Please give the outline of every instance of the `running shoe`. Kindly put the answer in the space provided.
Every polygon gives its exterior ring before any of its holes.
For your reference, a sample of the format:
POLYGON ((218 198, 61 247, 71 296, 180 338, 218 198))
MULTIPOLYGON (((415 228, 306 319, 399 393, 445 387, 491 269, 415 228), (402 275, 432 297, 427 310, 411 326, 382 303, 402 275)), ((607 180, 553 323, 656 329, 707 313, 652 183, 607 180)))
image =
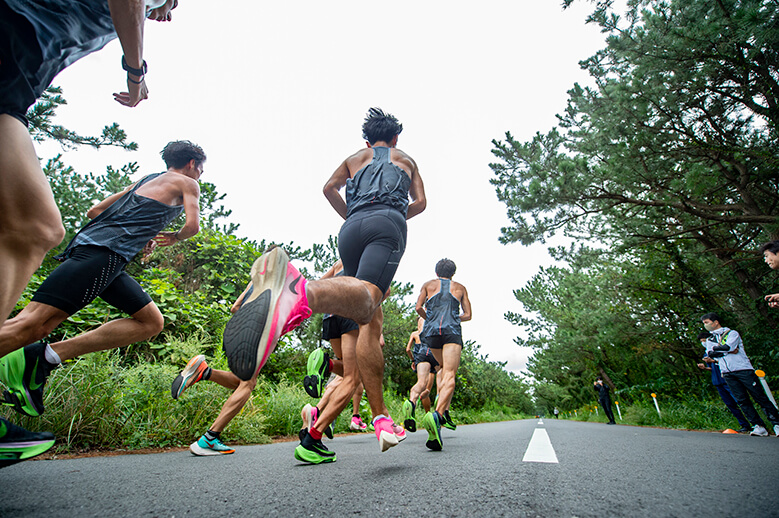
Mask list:
POLYGON ((297 446, 294 452, 294 456, 298 461, 314 464, 336 462, 336 454, 328 449, 321 441, 313 439, 309 433, 307 433, 301 440, 301 444, 297 446))
POLYGON ((48 432, 36 433, 30 432, 23 428, 15 425, 0 416, 0 468, 6 467, 16 463, 33 457, 45 452, 53 446, 55 441, 54 435, 48 432))
POLYGON ((378 416, 372 421, 377 439, 378 439, 381 450, 383 452, 399 443, 399 440, 396 436, 392 427, 394 424, 390 418, 383 416, 378 416))
POLYGON ((280 337, 295 328, 311 315, 311 311, 308 307, 305 288, 306 280, 289 261, 288 255, 280 247, 272 247, 256 260, 251 269, 251 276, 254 288, 250 296, 233 316, 225 328, 223 339, 223 345, 231 371, 244 381, 251 379, 263 366, 274 349, 280 337))
POLYGON ((328 439, 332 440, 334 436, 334 428, 333 423, 330 423, 327 427, 324 432, 325 436, 329 438, 328 439))
POLYGON ((309 395, 313 398, 320 398, 323 392, 326 382, 329 378, 330 374, 329 364, 330 360, 329 355, 322 348, 318 348, 309 355, 307 363, 307 374, 304 379, 304 388, 309 395))
POLYGON ((191 444, 189 448, 192 454, 199 456, 212 456, 230 454, 234 453, 235 449, 230 448, 221 442, 219 438, 208 439, 204 433, 196 442, 191 444))
POLYGON ((423 425, 429 434, 429 438, 426 443, 426 447, 434 451, 442 451, 442 441, 440 433, 441 426, 439 414, 435 411, 431 412, 428 412, 423 419, 423 425))
POLYGON ((398 440, 398 442, 405 440, 406 436, 406 432, 404 428, 398 425, 393 421, 392 426, 393 432, 398 440))
POLYGON ((410 432, 415 432, 417 428, 416 426, 415 413, 415 406, 413 402, 407 399, 402 406, 402 416, 404 420, 403 423, 404 428, 410 432))
POLYGON ((0 359, 0 379, 8 388, 3 394, 3 404, 11 406, 18 412, 31 417, 38 417, 44 412, 43 397, 44 387, 47 378, 51 371, 57 367, 47 362, 44 355, 47 344, 43 342, 38 342, 12 352, 0 359))
POLYGON ((198 355, 190 359, 184 370, 176 377, 171 386, 171 395, 173 399, 178 399, 183 392, 194 384, 204 379, 208 379, 210 372, 210 368, 205 360, 205 355, 198 355))
POLYGON ((367 427, 359 416, 353 416, 350 423, 349 427, 351 431, 360 432, 366 431, 367 427))
POLYGON ((451 417, 448 410, 444 412, 442 426, 449 429, 454 431, 457 427, 456 425, 451 418, 451 417))
POLYGON ((750 435, 755 436, 765 437, 768 436, 768 432, 765 427, 764 427, 760 425, 754 425, 754 426, 750 434, 750 435))

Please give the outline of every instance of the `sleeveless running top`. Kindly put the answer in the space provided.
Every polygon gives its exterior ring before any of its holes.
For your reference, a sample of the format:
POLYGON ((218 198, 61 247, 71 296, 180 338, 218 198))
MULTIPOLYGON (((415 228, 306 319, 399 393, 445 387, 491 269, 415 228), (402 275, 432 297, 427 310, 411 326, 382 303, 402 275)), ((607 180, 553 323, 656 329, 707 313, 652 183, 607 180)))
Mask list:
POLYGON ((133 189, 117 200, 80 230, 71 241, 63 253, 55 258, 62 261, 68 258, 73 248, 82 245, 90 245, 106 247, 123 257, 129 262, 144 246, 182 212, 183 205, 170 206, 155 200, 134 193, 139 187, 152 179, 164 174, 164 172, 146 176, 137 183, 133 189))
POLYGON ((384 147, 373 147, 373 159, 368 165, 356 173, 354 177, 347 180, 346 189, 347 218, 355 212, 370 206, 383 205, 397 210, 406 216, 408 205, 408 194, 411 183, 411 179, 408 174, 390 161, 390 148, 384 147))
POLYGON ((461 325, 459 316, 460 310, 460 301, 451 294, 451 279, 439 278, 440 284, 440 291, 425 302, 425 309, 427 316, 424 323, 422 336, 437 336, 448 334, 461 335, 461 325))

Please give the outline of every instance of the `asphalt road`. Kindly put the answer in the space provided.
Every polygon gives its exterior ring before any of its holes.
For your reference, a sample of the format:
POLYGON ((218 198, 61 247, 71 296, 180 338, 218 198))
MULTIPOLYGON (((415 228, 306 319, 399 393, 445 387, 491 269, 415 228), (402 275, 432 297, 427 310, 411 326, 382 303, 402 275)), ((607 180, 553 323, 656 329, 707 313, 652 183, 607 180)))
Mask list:
POLYGON ((444 451, 432 452, 425 449, 426 431, 417 431, 396 447, 381 454, 374 434, 348 435, 325 443, 338 454, 337 463, 315 466, 301 464, 292 458, 296 442, 239 447, 234 455, 218 457, 195 457, 186 452, 57 460, 28 461, 0 470, 0 517, 98 517, 325 516, 404 516, 619 517, 677 517, 779 516, 779 437, 763 438, 551 420, 533 420, 462 426, 453 432, 444 429, 444 451), (522 460, 542 455, 544 463, 522 460))

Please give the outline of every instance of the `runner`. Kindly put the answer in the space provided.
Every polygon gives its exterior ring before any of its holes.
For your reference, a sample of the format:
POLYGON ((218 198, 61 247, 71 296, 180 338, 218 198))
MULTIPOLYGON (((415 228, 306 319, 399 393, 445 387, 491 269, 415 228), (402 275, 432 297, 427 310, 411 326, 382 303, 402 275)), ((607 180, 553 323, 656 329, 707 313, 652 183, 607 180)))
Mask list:
POLYGON ((436 372, 440 370, 440 366, 429 347, 419 338, 425 321, 420 317, 418 321, 418 328, 411 335, 405 351, 412 361, 412 368, 417 374, 417 383, 410 389, 410 397, 403 404, 402 409, 405 429, 411 432, 416 432, 416 419, 415 415, 417 399, 427 399, 427 413, 430 409, 429 395, 436 372))
MULTIPOLYGON (((145 82, 146 63, 143 59, 143 35, 144 15, 159 21, 169 21, 177 0, 146 2, 119 2, 101 0, 0 0, 0 272, 0 323, 8 317, 32 275, 39 267, 47 252, 61 242, 65 234, 60 214, 34 148, 27 126, 26 113, 59 72, 82 57, 99 50, 109 41, 118 36, 124 52, 122 64, 127 73, 128 91, 114 95, 117 101, 126 106, 134 106, 149 95, 145 82)), ((8 456, 20 455, 19 459, 31 457, 30 452, 42 453, 40 444, 54 444, 47 434, 44 439, 0 418, 0 452, 8 456)))
MULTIPOLYGON (((23 414, 35 417, 44 413, 43 394, 47 377, 61 362, 87 353, 121 347, 150 338, 161 331, 164 323, 162 314, 146 292, 123 270, 129 261, 153 239, 160 246, 170 246, 197 234, 199 230, 199 180, 206 157, 201 148, 187 141, 170 142, 161 153, 168 168, 165 172, 148 175, 123 191, 110 196, 92 207, 87 214, 91 221, 79 231, 62 254, 56 257, 63 262, 41 285, 28 305, 15 317, 6 321, 0 329, 0 379, 8 388, 3 395, 4 402, 23 414), (87 305, 98 296, 131 317, 111 321, 89 332, 50 345, 41 340, 52 332, 61 322, 87 305), (176 232, 159 232, 183 210, 186 214, 186 224, 176 232)), ((3 420, 5 430, 14 430, 3 420)))
MULTIPOLYGON (((325 184, 325 195, 337 213, 345 219, 339 235, 339 252, 347 276, 307 282, 291 263, 283 250, 275 249, 265 256, 262 270, 257 273, 255 299, 250 299, 231 320, 225 330, 225 348, 231 370, 243 379, 249 379, 256 371, 263 358, 281 335, 293 329, 314 312, 337 314, 356 321, 360 326, 354 358, 344 349, 345 379, 351 363, 358 366, 373 416, 372 422, 382 452, 397 444, 398 439, 393 431, 391 418, 387 415, 383 398, 384 359, 379 342, 383 319, 380 307, 405 249, 406 239, 406 220, 422 212, 426 203, 423 183, 413 158, 395 147, 402 127, 395 117, 372 107, 363 125, 363 134, 369 145, 345 159, 325 184), (346 186, 346 201, 338 192, 346 186)), ((314 441, 320 441, 319 429, 308 432, 314 441)), ((317 450, 318 454, 325 455, 324 450, 317 450)))
POLYGON ((472 319, 471 307, 466 288, 461 284, 451 280, 456 270, 456 264, 448 259, 442 259, 436 264, 435 271, 438 278, 426 282, 422 288, 416 304, 416 311, 425 321, 422 334, 423 341, 432 349, 433 355, 441 366, 437 379, 438 384, 436 410, 426 415, 423 420, 423 424, 430 435, 426 445, 430 450, 439 451, 443 448, 440 429, 443 424, 450 421, 449 409, 455 386, 456 372, 459 367, 463 343, 460 323, 472 319))

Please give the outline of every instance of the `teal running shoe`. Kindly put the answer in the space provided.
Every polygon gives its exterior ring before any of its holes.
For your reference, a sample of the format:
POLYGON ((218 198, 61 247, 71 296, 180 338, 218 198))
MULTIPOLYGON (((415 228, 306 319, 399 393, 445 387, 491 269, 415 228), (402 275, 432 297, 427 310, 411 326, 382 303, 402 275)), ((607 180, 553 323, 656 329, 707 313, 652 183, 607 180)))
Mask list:
POLYGON ((11 406, 18 412, 31 417, 38 417, 44 412, 43 397, 44 387, 47 378, 51 371, 57 367, 47 362, 44 355, 46 346, 46 342, 38 342, 12 352, 0 359, 0 379, 8 388, 3 394, 3 404, 11 406))
POLYGON ((318 348, 309 355, 307 363, 307 375, 305 376, 303 384, 306 391, 311 397, 318 398, 322 395, 326 382, 330 375, 329 360, 329 356, 322 348, 318 348))
POLYGON ((402 406, 403 427, 409 432, 415 432, 417 428, 416 424, 415 415, 415 406, 413 402, 407 399, 402 406))
POLYGON ((294 452, 294 457, 299 461, 312 464, 328 463, 336 461, 336 454, 325 447, 321 440, 316 440, 307 433, 303 438, 300 445, 297 446, 294 452))
POLYGON ((453 431, 455 431, 457 427, 457 426, 452 420, 448 410, 444 412, 442 426, 453 431))
POLYGON ((426 447, 434 451, 442 451, 442 441, 440 433, 441 426, 441 422, 439 414, 436 411, 427 413, 423 419, 423 425, 429 434, 429 438, 426 443, 426 447))
POLYGON ((30 432, 23 428, 15 425, 0 416, 0 468, 6 467, 21 461, 37 456, 51 448, 55 442, 54 435, 48 432, 36 433, 30 432))
POLYGON ((235 452, 235 450, 227 446, 221 442, 220 438, 216 437, 212 439, 208 439, 205 434, 204 434, 195 442, 190 445, 190 449, 191 453, 197 456, 211 456, 231 454, 235 452))

